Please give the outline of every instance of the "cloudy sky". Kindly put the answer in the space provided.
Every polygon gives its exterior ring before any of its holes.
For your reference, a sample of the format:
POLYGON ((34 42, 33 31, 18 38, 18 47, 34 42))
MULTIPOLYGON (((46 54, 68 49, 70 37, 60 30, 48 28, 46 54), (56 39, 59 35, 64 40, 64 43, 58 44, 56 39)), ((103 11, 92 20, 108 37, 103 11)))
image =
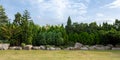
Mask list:
POLYGON ((60 24, 66 24, 66 23, 68 16, 71 16, 72 21, 75 22, 83 22, 88 23, 96 21, 98 23, 106 22, 113 23, 115 19, 120 19, 120 0, 0 0, 0 4, 1 6, 2 4, 5 9, 6 13, 11 20, 11 22, 14 18, 14 14, 16 14, 18 12, 23 13, 24 10, 28 10, 30 13, 33 20, 36 24, 43 25, 49 24, 53 25, 60 24))

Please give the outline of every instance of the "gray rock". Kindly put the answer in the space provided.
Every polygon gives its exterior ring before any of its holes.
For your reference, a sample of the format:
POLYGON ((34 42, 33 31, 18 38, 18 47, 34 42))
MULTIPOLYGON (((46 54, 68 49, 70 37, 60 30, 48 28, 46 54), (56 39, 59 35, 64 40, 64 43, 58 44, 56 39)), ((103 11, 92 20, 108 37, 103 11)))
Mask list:
POLYGON ((90 50, 95 50, 95 47, 97 46, 91 46, 87 48, 90 50))
POLYGON ((26 50, 31 50, 33 46, 31 45, 27 45, 23 48, 26 50))
POLYGON ((7 50, 9 48, 10 44, 0 44, 0 50, 7 50))
POLYGON ((64 50, 74 50, 74 47, 68 47, 64 50))
POLYGON ((16 47, 15 46, 13 47, 9 47, 9 50, 15 50, 16 47))
POLYGON ((54 48, 57 50, 61 50, 61 48, 57 47, 58 48, 54 48))
POLYGON ((112 50, 120 50, 120 48, 113 47, 112 50))
POLYGON ((87 48, 91 46, 87 45, 84 45, 83 47, 87 47, 87 48))
POLYGON ((81 47, 81 50, 88 50, 88 48, 84 46, 85 47, 81 47))
POLYGON ((109 46, 105 46, 105 50, 111 50, 113 48, 109 46))
POLYGON ((32 49, 35 50, 40 50, 40 47, 38 46, 33 46, 32 49))
POLYGON ((52 47, 48 47, 47 50, 56 50, 56 48, 52 47))
POLYGON ((47 48, 44 46, 40 46, 41 51, 42 50, 45 50, 47 48))
POLYGON ((16 47, 15 50, 22 50, 22 47, 16 47))
POLYGON ((75 43, 74 49, 76 50, 80 50, 80 48, 84 45, 80 43, 75 43))
POLYGON ((94 45, 97 47, 104 47, 104 45, 94 45))
POLYGON ((105 50, 105 47, 102 45, 95 45, 95 49, 98 50, 105 50))
POLYGON ((107 47, 106 47, 103 45, 94 45, 87 48, 90 50, 105 50, 109 48, 107 47))
POLYGON ((22 47, 18 46, 12 46, 14 47, 9 47, 10 50, 22 50, 22 47))
POLYGON ((105 47, 95 47, 96 50, 105 50, 105 47))
POLYGON ((111 44, 106 45, 112 48, 114 46, 111 44))

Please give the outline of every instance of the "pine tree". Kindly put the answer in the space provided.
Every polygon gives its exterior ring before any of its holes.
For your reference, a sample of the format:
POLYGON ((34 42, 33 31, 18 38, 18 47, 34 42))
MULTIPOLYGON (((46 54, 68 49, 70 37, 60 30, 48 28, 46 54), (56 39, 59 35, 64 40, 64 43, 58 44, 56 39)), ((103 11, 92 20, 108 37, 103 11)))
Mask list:
POLYGON ((72 22, 70 17, 69 15, 68 19, 66 27, 65 26, 66 31, 68 34, 72 32, 72 22))
POLYGON ((0 24, 3 24, 8 23, 8 17, 6 15, 5 10, 1 4, 0 6, 0 24))

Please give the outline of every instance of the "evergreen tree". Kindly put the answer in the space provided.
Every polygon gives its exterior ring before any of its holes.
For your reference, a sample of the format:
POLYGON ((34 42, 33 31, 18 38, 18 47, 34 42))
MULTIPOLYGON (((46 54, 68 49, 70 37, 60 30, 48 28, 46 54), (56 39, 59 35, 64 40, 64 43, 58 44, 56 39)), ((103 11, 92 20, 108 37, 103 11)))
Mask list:
POLYGON ((6 15, 5 10, 1 4, 0 6, 0 24, 3 24, 8 23, 8 17, 6 15))
POLYGON ((69 15, 68 19, 66 27, 65 27, 67 34, 72 33, 72 22, 70 17, 69 15))

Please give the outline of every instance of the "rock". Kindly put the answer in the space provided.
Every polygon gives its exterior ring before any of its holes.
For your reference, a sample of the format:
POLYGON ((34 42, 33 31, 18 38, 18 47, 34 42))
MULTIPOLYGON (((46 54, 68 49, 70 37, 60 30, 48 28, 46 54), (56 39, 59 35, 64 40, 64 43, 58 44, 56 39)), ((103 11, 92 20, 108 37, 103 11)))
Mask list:
POLYGON ((95 49, 98 50, 105 50, 105 47, 102 45, 95 45, 95 49))
POLYGON ((81 50, 88 50, 88 48, 84 46, 85 47, 81 47, 81 50))
POLYGON ((90 50, 95 50, 95 47, 97 46, 91 46, 87 48, 90 50))
POLYGON ((87 45, 84 45, 83 47, 87 47, 87 48, 91 46, 87 45))
POLYGON ((35 50, 40 50, 40 47, 38 46, 33 46, 32 49, 35 50))
POLYGON ((10 50, 15 50, 16 47, 9 47, 10 50))
POLYGON ((47 50, 57 50, 53 47, 48 47, 47 50))
POLYGON ((120 50, 120 48, 113 47, 112 50, 120 50))
POLYGON ((14 47, 9 47, 10 50, 22 50, 22 47, 18 46, 12 46, 14 47))
POLYGON ((89 50, 105 50, 109 48, 102 45, 95 45, 93 46, 88 47, 89 50))
POLYGON ((15 50, 22 50, 22 47, 16 47, 15 50))
POLYGON ((114 46, 111 44, 106 45, 112 48, 114 46))
POLYGON ((105 50, 111 50, 113 48, 109 46, 105 46, 105 50))
POLYGON ((42 50, 45 50, 47 48, 44 46, 40 46, 41 51, 42 50))
POLYGON ((79 43, 75 43, 74 49, 77 50, 78 50, 84 45, 80 43, 79 43))
POLYGON ((64 50, 74 50, 74 47, 68 47, 64 50))
POLYGON ((50 50, 50 48, 46 48, 46 50, 50 50))
POLYGON ((23 48, 26 50, 31 50, 32 49, 32 45, 27 45, 23 48))
POLYGON ((57 47, 58 48, 54 48, 57 50, 61 50, 61 48, 57 47))
POLYGON ((52 47, 50 47, 50 50, 56 50, 56 48, 52 47))
POLYGON ((0 44, 0 50, 7 50, 8 49, 10 44, 0 44))
POLYGON ((103 47, 105 45, 94 45, 97 47, 103 47))
POLYGON ((105 50, 105 47, 95 47, 96 50, 105 50))

